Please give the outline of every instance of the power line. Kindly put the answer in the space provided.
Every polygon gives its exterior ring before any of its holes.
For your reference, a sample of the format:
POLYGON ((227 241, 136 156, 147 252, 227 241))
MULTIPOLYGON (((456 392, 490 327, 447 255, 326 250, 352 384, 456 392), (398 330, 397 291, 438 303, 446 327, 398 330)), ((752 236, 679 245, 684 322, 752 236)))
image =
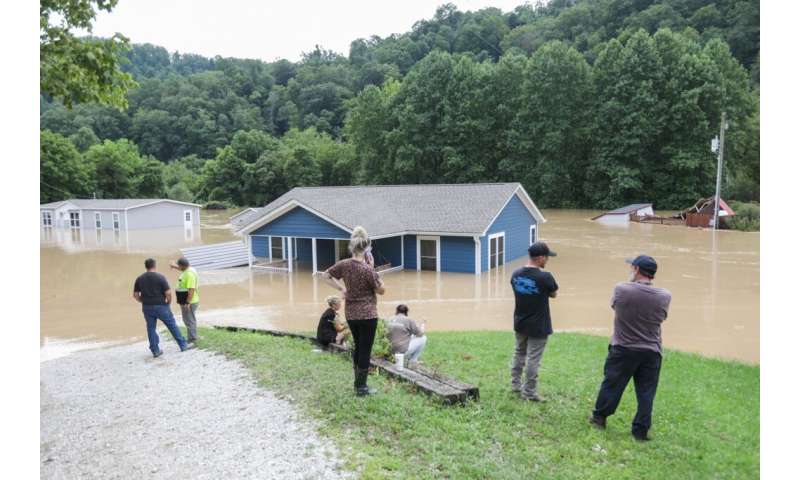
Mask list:
POLYGON ((63 190, 59 188, 53 186, 44 181, 40 180, 40 183, 48 187, 61 193, 63 193, 67 195, 68 197, 71 196, 71 193, 63 190))
MULTIPOLYGON (((67 198, 81 199, 81 197, 75 196, 71 193, 49 184, 40 179, 40 184, 41 184, 61 193, 65 194, 67 198)), ((96 199, 96 196, 93 196, 92 199, 96 199)), ((84 199, 89 199, 88 197, 84 197, 84 199)))

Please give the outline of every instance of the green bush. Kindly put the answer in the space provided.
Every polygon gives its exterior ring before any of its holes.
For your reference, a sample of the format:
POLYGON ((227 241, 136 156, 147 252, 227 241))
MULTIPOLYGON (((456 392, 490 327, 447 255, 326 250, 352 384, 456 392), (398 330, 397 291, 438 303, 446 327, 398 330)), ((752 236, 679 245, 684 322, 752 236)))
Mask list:
POLYGON ((377 328, 372 351, 372 357, 384 358, 392 361, 392 353, 391 344, 388 338, 385 319, 378 319, 377 328))
POLYGON ((726 218, 725 223, 725 228, 743 231, 760 231, 760 207, 758 203, 731 202, 730 206, 736 214, 735 216, 726 218))

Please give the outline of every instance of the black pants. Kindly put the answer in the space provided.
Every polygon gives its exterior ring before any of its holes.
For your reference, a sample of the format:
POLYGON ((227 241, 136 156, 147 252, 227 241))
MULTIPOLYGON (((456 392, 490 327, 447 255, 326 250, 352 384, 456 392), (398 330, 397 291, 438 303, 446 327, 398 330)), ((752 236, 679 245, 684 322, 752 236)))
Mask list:
POLYGON ((368 369, 370 365, 371 352, 375 337, 377 325, 377 319, 367 319, 363 320, 348 320, 348 324, 353 337, 354 346, 352 355, 354 364, 362 369, 368 369))
POLYGON ((632 423, 632 433, 639 435, 645 435, 651 427, 653 405, 660 374, 661 362, 661 354, 651 351, 635 350, 617 346, 610 346, 604 369, 604 379, 601 385, 595 406, 594 415, 605 418, 613 414, 617 408, 631 377, 633 377, 638 406, 636 415, 632 423))

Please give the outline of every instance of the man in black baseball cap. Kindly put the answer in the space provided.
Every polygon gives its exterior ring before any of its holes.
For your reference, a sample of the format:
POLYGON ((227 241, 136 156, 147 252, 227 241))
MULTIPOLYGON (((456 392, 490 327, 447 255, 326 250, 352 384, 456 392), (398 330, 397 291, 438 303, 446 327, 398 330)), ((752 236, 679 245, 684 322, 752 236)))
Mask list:
POLYGON ((645 255, 641 255, 625 261, 631 265, 630 281, 616 284, 610 305, 615 312, 614 327, 604 368, 604 376, 592 415, 589 419, 590 423, 600 428, 606 428, 606 418, 614 413, 629 382, 633 377, 638 406, 631 431, 635 439, 642 441, 648 440, 648 432, 651 426, 653 405, 660 374, 662 346, 661 325, 666 319, 672 295, 666 289, 655 287, 652 283, 658 268, 655 258, 645 255))
POLYGON ((511 278, 511 285, 515 295, 514 326, 516 341, 514 356, 512 360, 511 377, 512 391, 519 394, 523 400, 540 402, 545 400, 537 391, 538 370, 549 335, 553 333, 549 307, 549 298, 556 298, 558 286, 552 274, 543 270, 549 258, 557 255, 544 242, 536 242, 529 247, 529 259, 528 264, 514 271, 511 278), (522 379, 523 368, 525 374, 524 383, 522 379))

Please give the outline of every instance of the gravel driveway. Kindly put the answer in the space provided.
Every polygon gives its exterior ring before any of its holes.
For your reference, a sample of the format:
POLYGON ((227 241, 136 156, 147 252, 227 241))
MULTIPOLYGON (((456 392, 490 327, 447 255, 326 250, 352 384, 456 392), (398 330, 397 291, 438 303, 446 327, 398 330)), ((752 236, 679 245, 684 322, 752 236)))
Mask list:
POLYGON ((291 404, 258 387, 242 364, 199 349, 180 353, 175 343, 162 336, 163 356, 153 360, 145 343, 81 352, 41 364, 40 435, 41 478, 58 479, 93 478, 116 479, 144 478, 323 479, 349 477, 348 473, 340 470, 330 441, 318 436, 314 423, 303 419, 291 404))

